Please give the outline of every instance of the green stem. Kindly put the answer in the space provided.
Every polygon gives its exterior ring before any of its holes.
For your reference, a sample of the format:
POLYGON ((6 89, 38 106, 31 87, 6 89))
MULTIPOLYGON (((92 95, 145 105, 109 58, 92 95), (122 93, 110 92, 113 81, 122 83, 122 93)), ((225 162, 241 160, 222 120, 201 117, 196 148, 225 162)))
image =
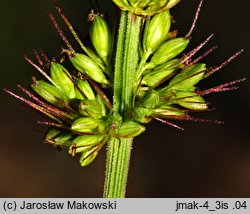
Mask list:
MULTIPOLYGON (((133 94, 135 85, 136 71, 139 60, 139 47, 142 18, 131 13, 122 11, 121 14, 118 36, 117 45, 115 65, 114 84, 114 96, 113 105, 114 113, 122 116, 123 121, 132 120, 132 113, 134 105, 133 102, 134 99, 133 94)), ((127 178, 133 139, 132 138, 126 139, 119 139, 114 137, 109 140, 108 147, 106 165, 106 170, 104 188, 104 197, 111 198, 118 198, 125 197, 127 178)))
POLYGON ((125 197, 128 172, 130 160, 132 145, 133 139, 121 139, 113 138, 109 141, 108 145, 107 156, 106 164, 107 162, 106 169, 105 179, 104 190, 104 195, 102 195, 106 198, 121 198, 125 197))

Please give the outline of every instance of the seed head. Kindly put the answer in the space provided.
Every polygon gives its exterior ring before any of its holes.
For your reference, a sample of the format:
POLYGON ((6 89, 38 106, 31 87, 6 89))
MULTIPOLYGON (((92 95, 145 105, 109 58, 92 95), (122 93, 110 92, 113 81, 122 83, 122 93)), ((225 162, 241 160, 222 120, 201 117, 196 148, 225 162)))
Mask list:
MULTIPOLYGON (((176 31, 171 31, 171 18, 169 9, 177 4, 180 0, 112 0, 123 10, 127 10, 136 15, 147 16, 152 16, 143 21, 140 37, 141 38, 140 47, 137 51, 140 59, 135 69, 135 76, 133 88, 131 95, 133 101, 129 113, 129 119, 120 115, 114 109, 110 101, 113 96, 114 80, 115 61, 126 61, 127 54, 124 58, 115 57, 116 52, 113 48, 110 29, 106 21, 101 14, 92 11, 89 16, 92 22, 90 30, 90 37, 94 48, 86 47, 59 6, 52 0, 59 14, 80 46, 75 48, 50 12, 48 14, 53 24, 67 48, 63 48, 63 60, 58 61, 49 57, 42 51, 33 50, 36 63, 24 55, 26 61, 44 76, 45 80, 37 80, 33 76, 31 87, 34 94, 20 85, 17 86, 31 99, 29 100, 5 89, 7 93, 22 101, 31 108, 39 112, 49 119, 49 121, 41 121, 37 123, 49 126, 44 142, 57 148, 67 149, 71 156, 81 155, 79 159, 81 166, 86 166, 92 162, 105 144, 112 138, 134 138, 145 131, 145 125, 154 119, 178 129, 184 129, 167 120, 183 120, 221 124, 221 122, 201 119, 192 116, 192 113, 208 111, 209 106, 205 98, 208 94, 232 90, 239 88, 234 85, 246 79, 233 81, 205 90, 199 90, 196 85, 226 65, 240 54, 242 49, 224 62, 217 66, 209 67, 200 61, 218 47, 214 46, 199 57, 193 59, 194 55, 212 38, 212 34, 189 53, 183 54, 186 48, 191 41, 191 34, 194 30, 203 0, 201 0, 191 28, 185 36, 177 36, 176 31)), ((126 83, 127 79, 122 80, 126 83)))

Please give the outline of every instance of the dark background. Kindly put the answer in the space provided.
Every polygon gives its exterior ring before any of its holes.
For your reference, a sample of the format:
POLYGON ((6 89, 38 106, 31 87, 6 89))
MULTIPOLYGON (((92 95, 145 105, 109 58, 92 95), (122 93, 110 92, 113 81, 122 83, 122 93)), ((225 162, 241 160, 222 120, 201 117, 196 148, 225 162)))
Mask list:
MULTIPOLYGON (((72 158, 65 152, 58 152, 49 146, 42 143, 43 134, 34 129, 45 130, 35 122, 41 117, 34 112, 20 106, 18 102, 3 92, 1 88, 8 88, 17 92, 17 83, 28 86, 32 75, 39 75, 23 60, 22 51, 31 57, 33 48, 42 48, 53 56, 59 56, 60 48, 63 44, 46 15, 48 9, 57 15, 49 0, 37 1, 30 0, 16 1, 2 0, 1 4, 0 23, 1 71, 0 85, 1 107, 0 168, 0 197, 101 197, 104 177, 105 163, 105 149, 89 167, 81 168, 76 157, 72 158)), ((197 115, 204 118, 223 120, 225 124, 219 125, 189 122, 176 123, 185 127, 185 131, 180 131, 156 122, 149 124, 146 132, 135 140, 129 175, 127 197, 250 197, 250 142, 249 131, 250 89, 249 80, 240 85, 240 89, 236 91, 208 96, 208 100, 217 111, 197 115)), ((215 44, 219 44, 220 48, 204 60, 209 65, 218 64, 238 50, 244 48, 245 52, 229 65, 202 83, 201 87, 206 88, 244 77, 249 78, 250 48, 250 30, 249 26, 250 14, 250 5, 249 1, 206 0, 203 7, 199 22, 193 34, 190 49, 200 42, 211 33, 215 33, 215 37, 206 48, 210 47, 215 44)), ((84 0, 57 0, 65 12, 83 35, 88 34, 86 15, 90 8, 88 1, 84 0)), ((176 28, 180 30, 180 35, 185 35, 193 19, 194 11, 199 1, 182 1, 172 12, 176 21, 176 28)), ((110 17, 116 12, 110 0, 102 1, 101 9, 110 13, 110 17)))

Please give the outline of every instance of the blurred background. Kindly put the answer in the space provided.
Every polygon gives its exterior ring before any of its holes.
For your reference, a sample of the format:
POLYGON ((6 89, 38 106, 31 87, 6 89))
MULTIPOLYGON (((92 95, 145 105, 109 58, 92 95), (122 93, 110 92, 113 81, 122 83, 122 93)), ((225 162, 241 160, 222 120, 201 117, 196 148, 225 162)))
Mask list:
MULTIPOLYGON (((220 48, 204 60, 209 66, 218 64, 243 47, 246 51, 230 64, 200 84, 200 88, 208 88, 226 82, 246 77, 247 81, 240 84, 240 88, 236 91, 208 96, 208 100, 216 110, 211 112, 195 115, 204 118, 222 120, 226 124, 220 125, 191 122, 176 122, 186 129, 182 132, 156 122, 149 124, 146 132, 135 140, 133 149, 127 189, 127 197, 250 197, 250 132, 249 128, 250 114, 250 77, 250 29, 249 25, 250 15, 250 1, 243 1, 209 0, 204 3, 199 21, 193 34, 189 50, 205 39, 211 33, 215 33, 215 37, 205 48, 218 44, 220 48)), ((1 28, 0 39, 1 55, 0 59, 1 63, 0 94, 1 99, 0 112, 1 116, 0 165, 0 197, 101 197, 104 178, 105 162, 105 148, 91 165, 85 168, 81 168, 77 158, 72 158, 65 152, 59 152, 55 149, 42 143, 44 134, 36 130, 46 131, 46 127, 39 126, 36 122, 41 116, 20 105, 16 100, 3 92, 2 88, 7 88, 19 93, 16 87, 17 83, 27 87, 31 84, 31 75, 39 76, 37 72, 23 60, 22 52, 32 57, 32 49, 39 48, 45 50, 52 56, 59 56, 63 44, 52 25, 47 16, 46 11, 50 10, 60 20, 49 0, 36 0, 11 1, 3 0, 1 4, 0 24, 1 28)), ((89 26, 86 19, 90 6, 89 2, 85 0, 57 0, 59 4, 83 36, 87 35, 89 26)), ((185 35, 193 20, 194 13, 199 1, 183 1, 171 11, 176 21, 175 28, 179 30, 179 35, 185 35)), ((111 0, 99 1, 103 12, 107 12, 111 18, 119 11, 112 5, 111 0)))

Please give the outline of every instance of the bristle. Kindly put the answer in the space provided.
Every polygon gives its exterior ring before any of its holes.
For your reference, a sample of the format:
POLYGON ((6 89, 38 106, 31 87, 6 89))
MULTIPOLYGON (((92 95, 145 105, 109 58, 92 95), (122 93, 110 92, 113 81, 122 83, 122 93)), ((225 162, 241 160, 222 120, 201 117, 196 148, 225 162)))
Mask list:
MULTIPOLYGON (((187 109, 183 109, 183 113, 184 111, 187 115, 189 113, 193 113, 208 112, 215 111, 215 108, 206 108, 208 109, 201 110, 187 109)), ((210 103, 207 102, 206 103, 209 107, 210 103)))
POLYGON ((166 121, 162 119, 154 117, 154 119, 159 121, 165 124, 175 128, 179 130, 183 130, 182 131, 185 129, 181 127, 168 121, 166 121))
POLYGON ((47 54, 41 49, 40 48, 39 52, 41 56, 42 56, 46 63, 47 64, 49 65, 51 61, 50 60, 47 54))
POLYGON ((198 18, 200 13, 201 7, 203 3, 203 0, 200 0, 198 7, 196 11, 195 16, 193 22, 189 31, 185 37, 190 37, 195 27, 198 20, 198 18))
POLYGON ((241 54, 244 50, 242 49, 240 50, 233 55, 218 66, 213 67, 210 69, 208 69, 208 71, 205 76, 205 78, 213 74, 214 73, 227 65, 233 60, 241 54))
POLYGON ((210 123, 220 125, 225 123, 223 121, 215 120, 210 120, 198 118, 189 116, 187 116, 181 120, 195 121, 193 122, 195 122, 210 123))
POLYGON ((38 52, 36 51, 38 50, 33 50, 33 52, 37 60, 40 65, 41 66, 45 65, 44 64, 41 58, 40 57, 38 52))
POLYGON ((58 32, 63 41, 71 52, 73 53, 75 52, 73 48, 66 37, 58 24, 52 14, 48 11, 48 15, 52 22, 54 26, 58 32))
MULTIPOLYGON (((62 100, 58 100, 63 107, 67 110, 67 112, 73 115, 73 114, 77 114, 77 112, 66 102, 62 100)), ((72 119, 75 117, 73 116, 70 118, 72 119)))
POLYGON ((55 0, 51 0, 55 7, 58 12, 65 23, 69 29, 73 36, 76 40, 82 49, 87 53, 88 53, 88 50, 87 49, 82 42, 76 32, 66 16, 63 12, 62 10, 57 4, 55 0))
POLYGON ((48 76, 50 75, 46 75, 48 74, 36 64, 29 58, 28 57, 28 56, 24 54, 25 55, 23 55, 26 61, 31 65, 38 71, 46 78, 52 83, 54 84, 53 80, 48 76))
POLYGON ((37 123, 43 125, 51 126, 61 128, 65 127, 63 125, 59 123, 55 123, 48 121, 39 121, 38 119, 37 123))
POLYGON ((222 121, 214 120, 210 120, 202 119, 194 117, 187 115, 183 116, 172 116, 168 118, 172 120, 188 121, 200 122, 207 123, 219 124, 218 125, 225 123, 222 121))
POLYGON ((244 50, 242 49, 237 52, 232 56, 220 65, 220 67, 223 67, 229 63, 241 54, 244 50))
POLYGON ((214 46, 207 51, 199 57, 188 64, 188 66, 190 66, 197 63, 198 62, 203 59, 211 53, 216 49, 218 48, 217 44, 216 46, 214 46))
POLYGON ((48 112, 52 114, 61 119, 67 119, 72 120, 73 118, 65 112, 57 108, 42 101, 26 89, 20 85, 17 86, 26 94, 36 102, 43 107, 48 110, 48 112))
POLYGON ((20 100, 29 106, 36 110, 40 112, 44 115, 58 122, 61 122, 58 118, 49 113, 48 113, 47 109, 44 108, 24 98, 6 89, 4 89, 4 91, 17 99, 20 100))
POLYGON ((193 56, 205 45, 213 38, 214 34, 211 34, 211 35, 204 40, 204 41, 191 51, 187 54, 181 59, 181 63, 183 63, 191 59, 192 55, 193 56))
POLYGON ((213 93, 217 93, 221 92, 235 90, 239 88, 237 86, 233 86, 232 88, 232 85, 234 85, 238 83, 242 82, 246 80, 246 78, 241 78, 243 79, 240 79, 226 83, 220 85, 206 90, 199 92, 197 93, 200 95, 205 95, 213 93), (231 87, 227 87, 230 86, 231 86, 231 87))

